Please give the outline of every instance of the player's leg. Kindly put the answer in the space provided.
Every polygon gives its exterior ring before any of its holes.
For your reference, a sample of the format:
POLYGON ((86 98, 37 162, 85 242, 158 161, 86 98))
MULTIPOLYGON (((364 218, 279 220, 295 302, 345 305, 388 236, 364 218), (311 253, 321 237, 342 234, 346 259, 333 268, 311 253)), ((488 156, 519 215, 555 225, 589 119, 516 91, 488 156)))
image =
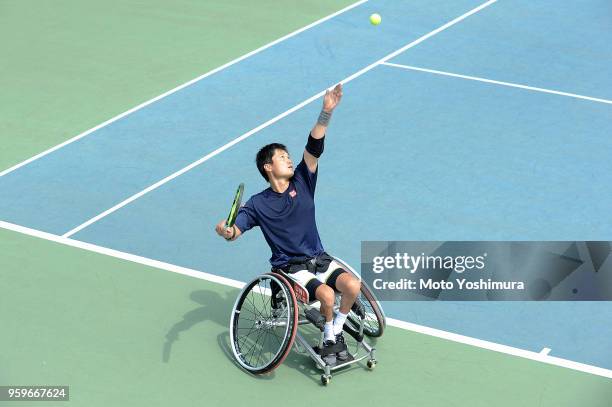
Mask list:
POLYGON ((329 365, 334 365, 336 362, 336 348, 335 350, 336 338, 334 333, 333 316, 333 309, 335 301, 335 291, 330 287, 322 283, 316 288, 315 295, 316 299, 321 303, 320 312, 325 318, 323 347, 321 351, 322 359, 329 365))
POLYGON ((341 303, 332 325, 333 332, 337 346, 336 358, 341 361, 347 360, 349 356, 348 352, 342 332, 347 316, 359 293, 361 285, 360 281, 341 267, 337 262, 332 261, 327 271, 321 276, 327 285, 336 292, 341 292, 340 301, 341 303))
POLYGON ((333 340, 333 330, 330 329, 333 324, 333 310, 335 299, 335 295, 334 290, 330 287, 324 284, 320 284, 316 289, 315 294, 315 298, 321 303, 320 310, 321 314, 325 317, 326 325, 325 340, 333 340), (326 331, 330 328, 329 332, 326 331))
MULTIPOLYGON (((383 334, 385 326, 385 316, 379 303, 369 287, 363 282, 361 282, 357 273, 352 268, 341 261, 334 259, 325 273, 322 281, 338 292, 345 291, 339 298, 341 304, 336 304, 339 309, 336 318, 338 321, 337 332, 341 332, 342 328, 340 324, 343 315, 348 308, 348 315, 343 328, 354 337, 359 336, 360 325, 363 323, 363 334, 372 337, 379 337, 383 334), (340 281, 340 287, 337 287, 336 281, 340 276, 348 273, 355 280, 360 282, 359 288, 359 292, 356 299, 350 297, 350 288, 345 286, 340 281)), ((354 286, 353 289, 357 288, 357 284, 353 281, 354 286)), ((320 279, 320 274, 316 276, 320 279)))
POLYGON ((341 272, 336 279, 334 284, 336 288, 341 294, 341 300, 339 312, 346 315, 350 310, 360 292, 361 286, 361 282, 349 273, 347 272, 341 272))
POLYGON ((340 300, 340 306, 337 314, 334 320, 334 334, 339 335, 341 334, 348 315, 359 294, 361 287, 361 282, 354 276, 339 266, 334 260, 330 265, 329 269, 326 273, 325 283, 337 292, 341 293, 340 300))
MULTIPOLYGON (((325 318, 326 322, 332 322, 333 316, 333 311, 335 300, 335 294, 333 289, 319 280, 318 276, 306 270, 301 270, 293 273, 287 273, 288 277, 306 289, 310 301, 316 299, 321 303, 320 312, 325 318)), ((329 333, 328 337, 333 334, 329 333)))

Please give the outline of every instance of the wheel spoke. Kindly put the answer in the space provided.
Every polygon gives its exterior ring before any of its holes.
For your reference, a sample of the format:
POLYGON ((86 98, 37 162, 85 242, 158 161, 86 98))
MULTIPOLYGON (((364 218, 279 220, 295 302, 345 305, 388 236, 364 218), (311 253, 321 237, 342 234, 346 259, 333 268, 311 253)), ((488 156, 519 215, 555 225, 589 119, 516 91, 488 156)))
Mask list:
POLYGON ((291 321, 295 318, 292 314, 294 299, 289 294, 289 289, 285 281, 277 276, 263 275, 250 283, 241 294, 241 298, 237 302, 237 307, 232 313, 233 327, 230 331, 232 342, 232 348, 241 365, 249 370, 259 373, 274 368, 280 361, 279 355, 289 351, 288 343, 291 339, 296 327, 291 321), (271 294, 274 286, 277 296, 273 298, 271 294), (273 303, 279 308, 272 308, 273 303))

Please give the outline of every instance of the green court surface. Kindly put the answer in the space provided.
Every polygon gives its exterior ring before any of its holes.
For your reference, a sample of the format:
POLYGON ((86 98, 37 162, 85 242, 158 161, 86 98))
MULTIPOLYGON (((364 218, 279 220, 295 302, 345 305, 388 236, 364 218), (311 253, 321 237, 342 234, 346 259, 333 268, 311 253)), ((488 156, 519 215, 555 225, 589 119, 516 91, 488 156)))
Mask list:
POLYGON ((612 384, 608 379, 476 348, 391 327, 377 344, 379 364, 373 372, 362 366, 336 373, 330 386, 324 389, 319 383, 319 374, 309 358, 293 351, 283 365, 270 376, 252 377, 234 365, 228 335, 229 315, 238 290, 214 283, 6 231, 0 229, 0 248, 3 254, 0 305, 3 333, 0 337, 0 384, 70 384, 72 405, 87 406, 128 405, 132 406, 201 405, 268 405, 276 399, 296 406, 319 405, 332 401, 361 406, 375 405, 464 406, 608 406, 612 396, 612 384))

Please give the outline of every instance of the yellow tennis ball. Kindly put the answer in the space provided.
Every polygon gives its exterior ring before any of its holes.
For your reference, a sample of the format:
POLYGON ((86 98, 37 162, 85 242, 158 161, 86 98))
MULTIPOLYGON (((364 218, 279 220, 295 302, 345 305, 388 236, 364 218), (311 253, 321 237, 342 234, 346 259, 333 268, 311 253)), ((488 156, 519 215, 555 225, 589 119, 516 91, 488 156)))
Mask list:
POLYGON ((377 13, 375 13, 370 16, 370 21, 372 25, 378 25, 380 24, 382 19, 380 15, 377 13))

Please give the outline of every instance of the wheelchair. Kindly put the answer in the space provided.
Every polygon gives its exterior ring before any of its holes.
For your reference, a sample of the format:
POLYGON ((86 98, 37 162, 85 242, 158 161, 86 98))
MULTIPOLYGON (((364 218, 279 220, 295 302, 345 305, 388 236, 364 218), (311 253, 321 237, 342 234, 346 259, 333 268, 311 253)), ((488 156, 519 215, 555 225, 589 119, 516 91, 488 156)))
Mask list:
MULTIPOLYGON (((291 275, 278 269, 273 269, 270 273, 262 274, 245 285, 235 303, 231 314, 230 327, 230 337, 233 355, 240 366, 250 373, 257 375, 269 373, 280 365, 288 355, 295 343, 297 352, 310 356, 318 369, 323 371, 321 381, 323 385, 329 385, 332 376, 330 372, 366 360, 367 369, 374 369, 377 363, 375 356, 375 348, 364 341, 364 337, 381 337, 386 326, 385 316, 378 301, 366 284, 362 281, 360 294, 348 315, 343 330, 356 341, 355 351, 349 351, 349 358, 332 365, 326 364, 320 353, 323 346, 323 332, 325 319, 319 311, 319 300, 310 299, 307 290, 290 277, 291 275), (312 347, 298 330, 298 325, 312 324, 321 331, 320 340, 312 347)), ((342 268, 360 280, 360 276, 348 265, 340 259, 335 258, 342 268)), ((340 294, 336 293, 334 313, 338 312, 340 304, 340 294)))

